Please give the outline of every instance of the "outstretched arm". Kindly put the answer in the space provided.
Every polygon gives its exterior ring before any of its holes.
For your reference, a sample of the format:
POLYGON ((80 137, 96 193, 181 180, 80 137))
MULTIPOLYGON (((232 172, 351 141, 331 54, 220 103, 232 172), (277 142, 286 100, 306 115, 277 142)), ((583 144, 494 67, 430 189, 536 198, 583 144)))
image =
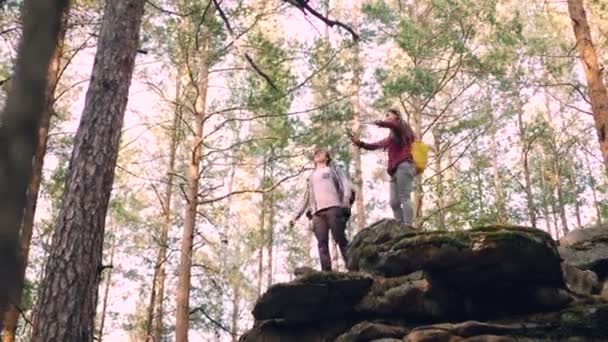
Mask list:
POLYGON ((368 150, 375 150, 388 147, 390 140, 389 138, 386 138, 379 141, 374 142, 370 143, 364 142, 360 140, 353 140, 353 144, 354 144, 358 147, 368 150))
POLYGON ((398 121, 390 120, 378 120, 373 123, 377 126, 384 128, 386 128, 398 130, 400 129, 400 124, 398 121))

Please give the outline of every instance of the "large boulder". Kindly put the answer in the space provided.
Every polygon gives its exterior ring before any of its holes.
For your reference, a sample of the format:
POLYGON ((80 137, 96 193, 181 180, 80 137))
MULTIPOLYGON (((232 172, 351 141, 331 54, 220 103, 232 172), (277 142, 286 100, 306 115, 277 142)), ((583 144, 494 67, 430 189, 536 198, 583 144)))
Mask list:
POLYGON ((584 270, 590 270, 596 273, 600 279, 608 278, 608 227, 604 226, 574 230, 559 240, 559 252, 565 262, 571 265, 584 270))
POLYGON ((510 226, 494 226, 456 232, 434 231, 426 232, 409 230, 392 220, 384 220, 363 230, 354 238, 347 251, 348 269, 352 271, 364 271, 379 275, 390 277, 405 275, 421 270, 441 276, 457 287, 482 287, 498 283, 513 283, 523 281, 539 284, 559 284, 563 282, 560 269, 560 257, 556 250, 556 245, 548 234, 538 229, 510 226))
POLYGON ((307 274, 290 283, 282 283, 272 286, 258 300, 253 311, 254 318, 258 321, 277 319, 292 323, 318 321, 342 317, 354 311, 354 307, 367 293, 373 282, 373 278, 365 274, 351 273, 316 272, 307 274))
POLYGON ((347 252, 349 270, 369 272, 381 277, 398 278, 419 271, 424 272, 426 278, 413 282, 398 282, 387 293, 389 299, 379 303, 401 303, 394 298, 397 292, 402 301, 418 304, 413 308, 392 311, 407 315, 416 311, 417 317, 444 318, 490 318, 509 314, 558 309, 568 304, 573 299, 566 291, 556 245, 549 235, 539 229, 511 226, 492 226, 457 232, 423 232, 409 229, 392 220, 383 220, 359 233, 353 240, 347 252))

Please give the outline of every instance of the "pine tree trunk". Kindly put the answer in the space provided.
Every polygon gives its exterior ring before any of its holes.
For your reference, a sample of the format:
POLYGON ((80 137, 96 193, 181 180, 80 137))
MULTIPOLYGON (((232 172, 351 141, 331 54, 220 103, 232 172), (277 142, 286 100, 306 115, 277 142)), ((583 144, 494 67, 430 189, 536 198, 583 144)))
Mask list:
POLYGON ((10 302, 19 302, 17 287, 21 269, 26 267, 25 262, 20 256, 19 236, 27 203, 26 193, 33 171, 32 159, 37 153, 39 129, 44 114, 48 107, 49 89, 49 65, 58 46, 57 42, 62 28, 63 15, 68 11, 69 1, 63 0, 48 1, 24 1, 22 11, 22 35, 18 49, 16 62, 4 109, 1 113, 0 138, 0 280, 0 319, 4 320, 10 302))
MULTIPOLYGON (((111 286, 111 281, 113 269, 112 267, 106 270, 105 288, 102 302, 102 311, 100 315, 100 319, 98 341, 102 342, 104 333, 105 321, 108 304, 109 297, 109 293, 111 286)), ((116 243, 115 238, 113 238, 110 253, 110 265, 113 265, 115 249, 115 245, 116 243)))
MULTIPOLYGON (((275 214, 275 195, 273 190, 269 195, 268 206, 268 233, 267 254, 268 258, 267 283, 267 289, 273 284, 273 254, 274 236, 275 214)), ((274 161, 270 166, 270 179, 273 180, 274 172, 274 161)), ((274 158, 274 153, 271 151, 271 158, 274 158)))
POLYGON ((599 64, 597 53, 593 44, 591 34, 582 0, 568 0, 568 10, 572 21, 574 34, 576 39, 576 46, 585 74, 588 86, 588 92, 600 146, 604 161, 604 165, 608 171, 608 92, 604 83, 602 73, 604 68, 599 64))
POLYGON ((53 111, 55 89, 58 83, 61 60, 63 52, 64 40, 68 17, 69 12, 66 7, 66 11, 62 14, 61 27, 58 33, 57 40, 57 46, 53 55, 49 67, 45 103, 40 119, 40 126, 38 132, 38 141, 32 165, 33 169, 27 190, 27 196, 19 240, 19 252, 18 257, 20 261, 18 270, 15 300, 14 304, 10 305, 9 310, 5 316, 3 327, 3 342, 14 342, 23 291, 23 287, 25 280, 25 276, 28 263, 30 246, 34 225, 35 214, 42 176, 44 158, 46 154, 50 121, 53 111))
POLYGON ((577 222, 577 228, 582 228, 582 224, 581 213, 578 197, 579 196, 578 185, 576 179, 575 169, 573 160, 573 156, 571 153, 571 157, 567 159, 569 170, 569 177, 571 192, 574 196, 575 215, 577 222))
POLYGON ((551 226, 552 221, 549 208, 549 189, 547 185, 546 174, 543 161, 543 156, 539 156, 540 184, 542 196, 543 215, 545 219, 546 226, 546 230, 548 234, 552 235, 552 224, 551 226))
POLYGON ((567 220, 565 204, 562 176, 561 166, 559 160, 557 160, 557 154, 553 159, 554 169, 554 173, 556 184, 557 195, 558 201, 558 206, 561 222, 562 220, 562 230, 564 235, 568 234, 569 230, 567 220))
MULTIPOLYGON (((267 200, 268 196, 266 192, 262 193, 262 198, 260 220, 259 240, 258 261, 258 268, 257 291, 259 297, 262 293, 263 273, 263 254, 266 239, 265 232, 266 219, 267 207, 267 200)), ((264 161, 262 179, 263 188, 266 184, 267 172, 267 161, 264 156, 264 161)))
MULTIPOLYGON (((496 125, 493 121, 490 137, 491 139, 492 166, 494 187, 495 199, 496 217, 497 223, 502 224, 506 223, 506 217, 503 192, 502 191, 502 184, 499 171, 498 158, 498 148, 496 138, 496 125)), ((493 118, 494 122, 497 119, 493 118)))
POLYGON ((166 184, 165 191, 162 202, 163 218, 163 222, 159 238, 158 239, 159 247, 155 267, 148 317, 146 325, 148 339, 152 341, 161 341, 164 330, 163 320, 164 298, 164 290, 166 274, 166 265, 168 241, 168 234, 172 224, 172 205, 174 174, 176 155, 180 137, 182 116, 179 102, 179 98, 181 93, 181 68, 176 81, 175 108, 173 122, 171 128, 171 139, 169 153, 169 157, 166 174, 166 184))
POLYGON ((436 155, 435 162, 435 171, 437 176, 436 183, 436 201, 438 220, 439 230, 446 230, 445 202, 444 185, 444 176, 442 170, 442 166, 440 153, 441 149, 442 139, 441 133, 438 129, 434 129, 433 131, 435 146, 436 155))
POLYGON ((41 289, 38 316, 34 324, 33 341, 91 341, 93 337, 93 325, 97 302, 97 295, 101 266, 106 213, 114 179, 114 171, 118 155, 120 138, 139 38, 139 32, 145 1, 141 0, 107 0, 92 76, 80 124, 76 136, 61 207, 53 235, 50 255, 41 289))
POLYGON ((232 342, 239 342, 239 328, 240 306, 241 296, 240 291, 240 287, 237 282, 233 287, 232 311, 231 319, 231 323, 232 342))
MULTIPOLYGON (((525 129, 523 121, 523 110, 521 102, 518 100, 518 106, 517 111, 519 131, 519 135, 521 147, 521 161, 524 173, 524 189, 526 193, 526 196, 528 212, 529 217, 532 227, 537 228, 537 217, 532 188, 531 177, 529 163, 529 145, 526 138, 525 129)), ((519 99, 519 91, 517 95, 519 99)))
POLYGON ((596 182, 592 172, 590 162, 587 154, 585 152, 585 159, 588 176, 591 181, 591 186, 592 194, 594 202, 594 206, 596 210, 597 223, 600 227, 602 224, 602 212, 600 203, 598 200, 598 198, 596 190, 596 182))
MULTIPOLYGON (((353 135, 359 139, 361 132, 361 107, 360 103, 361 73, 360 48, 359 44, 355 43, 353 47, 353 72, 352 95, 351 99, 353 112, 352 113, 352 125, 353 135)), ((365 207, 362 176, 362 158, 360 148, 352 147, 352 156, 354 163, 354 177, 353 181, 356 193, 355 204, 355 211, 354 216, 356 224, 356 231, 358 232, 364 229, 366 225, 365 218, 365 207)), ((359 32, 359 22, 360 0, 353 0, 353 28, 359 32)))
MULTIPOLYGON (((423 216, 423 194, 422 179, 422 175, 418 175, 415 179, 414 196, 414 227, 421 229, 422 220, 423 216)), ((421 101, 419 97, 415 95, 413 102, 414 112, 413 123, 413 128, 415 135, 418 139, 421 139, 422 131, 422 112, 421 101)))
POLYGON ((176 306, 176 342, 187 342, 189 327, 189 303, 191 279, 191 274, 193 239, 196 224, 198 203, 198 191, 200 166, 202 151, 203 129, 206 113, 209 67, 211 36, 208 27, 203 27, 203 34, 201 44, 202 63, 198 77, 197 96, 194 109, 195 115, 193 126, 194 130, 187 171, 187 185, 185 217, 180 252, 180 263, 178 271, 178 284, 176 306))

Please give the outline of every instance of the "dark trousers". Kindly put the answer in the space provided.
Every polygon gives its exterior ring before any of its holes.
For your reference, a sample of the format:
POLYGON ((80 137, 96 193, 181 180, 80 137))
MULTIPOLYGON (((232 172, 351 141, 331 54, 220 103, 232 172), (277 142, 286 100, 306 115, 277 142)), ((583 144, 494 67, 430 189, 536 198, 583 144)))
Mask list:
POLYGON ((338 245, 341 253, 346 263, 346 251, 348 243, 345 233, 347 218, 347 209, 336 207, 332 207, 330 208, 324 209, 315 213, 312 219, 313 227, 313 231, 316 237, 318 244, 318 249, 321 265, 323 271, 331 271, 331 259, 329 249, 329 232, 331 231, 334 240, 338 245))

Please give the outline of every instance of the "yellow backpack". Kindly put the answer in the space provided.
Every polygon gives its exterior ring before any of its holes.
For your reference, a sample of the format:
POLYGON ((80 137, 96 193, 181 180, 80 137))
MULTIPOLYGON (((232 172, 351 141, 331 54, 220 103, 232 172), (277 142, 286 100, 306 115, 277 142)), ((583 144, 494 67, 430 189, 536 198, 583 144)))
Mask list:
POLYGON ((428 156, 429 146, 421 141, 419 140, 413 142, 412 147, 412 153, 414 164, 418 174, 421 174, 425 169, 427 165, 428 160, 428 156))

